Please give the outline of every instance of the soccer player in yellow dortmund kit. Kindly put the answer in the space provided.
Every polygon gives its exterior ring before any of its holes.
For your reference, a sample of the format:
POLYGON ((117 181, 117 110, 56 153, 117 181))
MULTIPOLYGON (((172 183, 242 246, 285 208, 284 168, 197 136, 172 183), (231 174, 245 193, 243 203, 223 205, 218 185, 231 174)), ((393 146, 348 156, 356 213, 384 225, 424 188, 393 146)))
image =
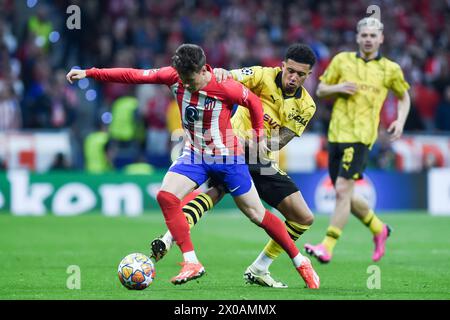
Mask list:
MULTIPOLYGON (((293 44, 288 48, 281 68, 262 67, 258 66, 228 71, 221 69, 214 70, 219 80, 231 76, 236 80, 240 82, 261 98, 264 110, 264 124, 269 148, 273 151, 278 151, 296 136, 300 136, 314 114, 316 109, 314 101, 303 86, 315 63, 315 55, 308 46, 301 44, 293 44)), ((301 194, 298 188, 288 175, 279 168, 271 152, 266 155, 264 161, 251 161, 257 158, 246 159, 254 183, 260 197, 267 203, 281 212, 286 219, 285 224, 291 238, 295 241, 310 227, 314 219, 313 215, 301 194)), ((269 241, 264 249, 253 263, 247 269, 244 274, 245 281, 263 286, 282 288, 288 287, 281 282, 275 280, 270 276, 269 268, 274 259, 281 254, 282 249, 275 241, 269 241)), ((215 187, 201 194, 184 206, 183 210, 190 226, 194 226, 206 211, 210 210, 224 195, 219 187, 215 187)), ((245 108, 239 107, 232 119, 232 126, 237 136, 246 139, 249 132, 252 128, 249 115, 245 108)), ((171 247, 173 240, 168 231, 164 236, 154 240, 151 245, 152 257, 157 261, 163 257, 171 247)), ((309 260, 305 260, 307 265, 311 265, 309 260)))
POLYGON ((316 93, 319 98, 332 96, 336 97, 333 107, 328 133, 329 149, 329 171, 336 193, 336 205, 325 237, 321 243, 317 245, 306 244, 305 248, 308 253, 314 256, 322 263, 326 263, 331 260, 334 248, 351 212, 369 228, 373 235, 375 249, 372 257, 373 261, 379 261, 385 253, 385 243, 391 231, 390 227, 381 221, 363 198, 354 193, 355 180, 361 179, 367 160, 369 151, 377 137, 380 111, 389 89, 398 97, 398 117, 388 128, 392 141, 400 138, 410 107, 410 98, 408 92, 409 87, 398 64, 380 55, 379 48, 383 41, 383 24, 377 19, 370 17, 358 21, 356 42, 359 46, 359 52, 342 52, 335 56, 322 76, 316 93))

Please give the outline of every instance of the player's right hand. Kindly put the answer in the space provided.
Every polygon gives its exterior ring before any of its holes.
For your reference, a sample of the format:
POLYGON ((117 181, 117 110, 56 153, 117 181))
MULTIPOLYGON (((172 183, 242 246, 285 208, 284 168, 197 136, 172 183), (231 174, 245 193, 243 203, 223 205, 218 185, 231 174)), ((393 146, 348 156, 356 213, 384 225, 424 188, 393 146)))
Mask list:
POLYGON ((267 154, 271 152, 271 151, 268 147, 266 138, 264 137, 258 141, 258 150, 260 158, 266 158, 264 157, 268 155, 267 154))
POLYGON ((338 84, 338 86, 337 91, 340 93, 351 95, 355 94, 357 91, 357 86, 355 83, 351 82, 345 82, 338 84))
POLYGON ((73 84, 73 81, 78 80, 80 80, 86 78, 86 72, 85 70, 73 69, 66 75, 66 78, 69 83, 73 84))
POLYGON ((261 137, 256 137, 255 132, 252 133, 254 134, 251 138, 245 139, 241 138, 240 140, 243 144, 247 146, 249 154, 249 159, 266 159, 268 155, 271 151, 268 146, 267 142, 267 138, 265 135, 259 136, 261 137))
POLYGON ((232 77, 231 72, 225 69, 219 68, 215 68, 213 69, 214 75, 215 77, 217 82, 219 83, 223 81, 227 80, 227 79, 232 77))

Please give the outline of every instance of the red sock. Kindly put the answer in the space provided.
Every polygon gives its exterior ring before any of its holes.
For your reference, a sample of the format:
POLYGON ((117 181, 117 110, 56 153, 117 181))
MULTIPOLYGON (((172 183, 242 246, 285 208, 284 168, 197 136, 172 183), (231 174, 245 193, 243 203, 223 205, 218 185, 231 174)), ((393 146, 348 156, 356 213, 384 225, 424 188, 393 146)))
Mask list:
POLYGON ((281 220, 273 214, 270 211, 266 210, 265 215, 260 225, 272 239, 280 245, 288 254, 291 259, 298 255, 299 251, 294 242, 290 237, 287 231, 285 226, 281 220))
POLYGON ((173 237, 177 244, 183 253, 195 250, 194 249, 190 236, 190 231, 189 226, 185 217, 182 211, 181 200, 171 193, 164 191, 159 191, 157 195, 157 200, 160 206, 164 216, 166 224, 173 237))

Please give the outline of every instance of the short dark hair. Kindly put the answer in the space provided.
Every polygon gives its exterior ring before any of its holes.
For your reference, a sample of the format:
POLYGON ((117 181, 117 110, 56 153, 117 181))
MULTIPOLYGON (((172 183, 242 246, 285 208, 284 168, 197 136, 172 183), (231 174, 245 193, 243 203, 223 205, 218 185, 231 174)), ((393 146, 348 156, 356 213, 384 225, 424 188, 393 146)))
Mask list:
POLYGON ((313 67, 316 61, 316 59, 315 55, 313 51, 308 45, 300 43, 297 43, 290 45, 287 50, 285 57, 286 62, 289 58, 290 59, 296 62, 304 64, 309 64, 311 68, 313 67))
POLYGON ((195 72, 199 72, 206 63, 206 58, 205 54, 203 50, 200 46, 193 44, 183 44, 177 48, 173 57, 172 58, 172 66, 176 69, 178 73, 185 74, 190 74, 195 72))

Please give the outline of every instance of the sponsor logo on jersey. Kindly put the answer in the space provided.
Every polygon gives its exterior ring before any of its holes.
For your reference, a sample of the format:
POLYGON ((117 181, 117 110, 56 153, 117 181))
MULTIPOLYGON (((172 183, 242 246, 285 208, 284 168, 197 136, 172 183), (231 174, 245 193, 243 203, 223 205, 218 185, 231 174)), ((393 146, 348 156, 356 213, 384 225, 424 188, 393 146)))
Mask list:
POLYGON ((268 123, 270 127, 274 129, 281 128, 280 124, 275 121, 272 117, 269 116, 271 115, 265 114, 264 115, 264 121, 268 123))
POLYGON ((213 110, 216 104, 216 99, 210 97, 206 97, 204 105, 204 108, 206 111, 213 110))
POLYGON ((192 124, 196 121, 199 120, 199 112, 196 107, 197 106, 192 105, 188 105, 186 108, 185 113, 185 119, 187 123, 192 124))
POLYGON ((292 112, 288 114, 288 120, 293 120, 302 125, 305 126, 308 124, 308 120, 302 117, 298 112, 292 111, 292 112))
POLYGON ((370 91, 375 94, 380 94, 381 90, 377 87, 373 85, 367 84, 358 84, 358 89, 362 91, 370 91))

